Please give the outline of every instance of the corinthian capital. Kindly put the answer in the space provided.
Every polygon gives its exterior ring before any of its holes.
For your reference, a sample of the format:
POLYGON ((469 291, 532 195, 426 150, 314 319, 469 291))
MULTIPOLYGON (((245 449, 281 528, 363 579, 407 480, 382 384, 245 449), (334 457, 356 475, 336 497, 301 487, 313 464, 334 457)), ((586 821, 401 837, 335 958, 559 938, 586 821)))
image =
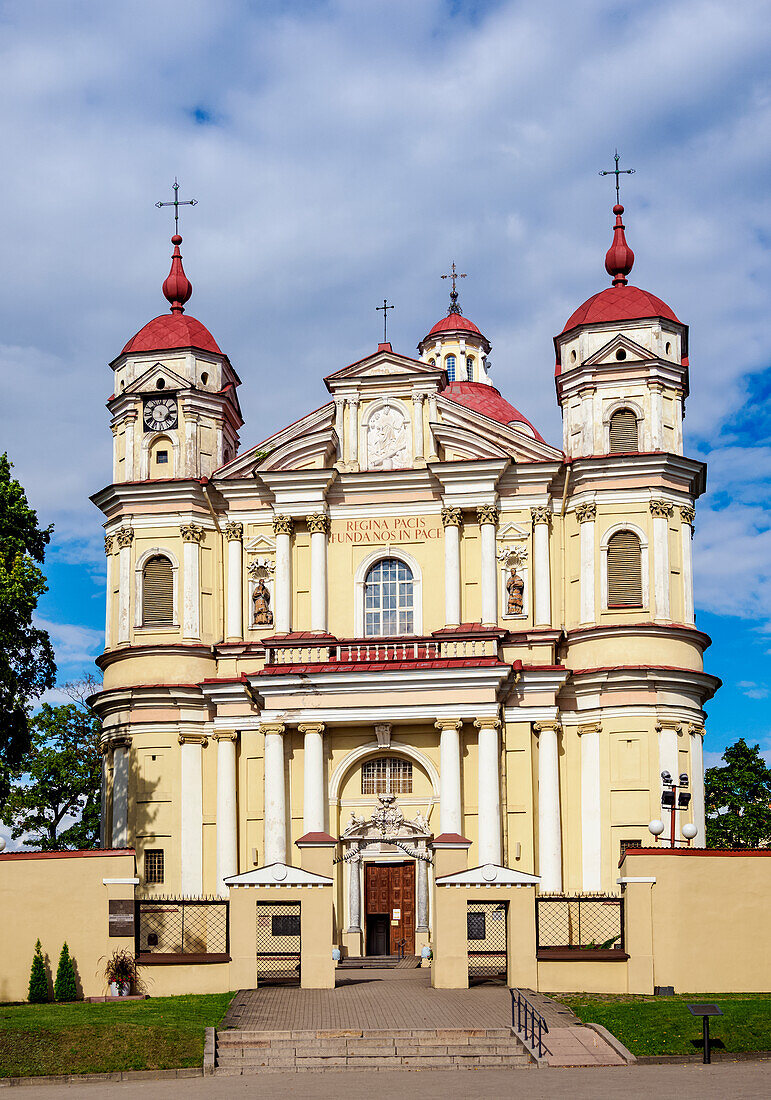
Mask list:
POLYGON ((114 540, 113 536, 105 536, 104 541, 104 551, 106 556, 110 556, 113 552, 114 540))
POLYGON ((548 506, 537 506, 532 508, 531 509, 531 516, 533 525, 544 524, 549 524, 551 520, 551 513, 548 506))
POLYGON ((445 528, 453 526, 459 528, 463 526, 463 519, 461 509, 456 507, 447 507, 442 509, 441 516, 443 524, 445 528))
POLYGON ((225 529, 225 535, 228 541, 240 541, 243 536, 243 523, 232 521, 226 524, 225 529))
POLYGON ((134 530, 130 527, 126 526, 118 529, 115 536, 119 549, 127 548, 130 547, 134 537, 134 530))
POLYGON ((188 523, 180 526, 180 531, 183 542, 202 543, 204 536, 204 530, 201 526, 194 523, 188 523))
POLYGON ((663 500, 652 500, 650 503, 650 511, 654 518, 668 518, 673 515, 674 507, 671 502, 663 500))
POLYGON ((329 525, 329 517, 324 513, 319 512, 311 514, 306 517, 309 531, 311 534, 318 533, 327 533, 329 525))
POLYGON ((499 509, 494 505, 489 504, 476 507, 479 524, 490 524, 497 525, 499 514, 499 509))
POLYGON ((596 504, 593 502, 588 502, 577 505, 576 510, 576 516, 579 523, 594 522, 596 518, 596 504))
POLYGON ((283 514, 278 514, 274 516, 273 523, 273 527, 274 535, 291 535, 292 532, 293 522, 291 517, 283 514))
POLYGON ((680 506, 680 511, 682 522, 685 524, 694 525, 695 517, 695 508, 691 505, 680 506))

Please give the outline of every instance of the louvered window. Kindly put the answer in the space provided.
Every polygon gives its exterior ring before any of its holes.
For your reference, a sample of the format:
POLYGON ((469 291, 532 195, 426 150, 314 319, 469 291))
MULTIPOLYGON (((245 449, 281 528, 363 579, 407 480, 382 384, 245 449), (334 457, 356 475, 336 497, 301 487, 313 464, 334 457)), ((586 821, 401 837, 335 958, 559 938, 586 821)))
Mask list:
POLYGON ((610 429, 609 433, 610 453, 635 452, 639 449, 637 417, 630 409, 623 409, 614 413, 610 420, 610 429))
POLYGON ((607 555, 608 606, 612 608, 635 607, 642 607, 642 560, 640 541, 632 531, 622 530, 614 534, 609 541, 607 555))
POLYGON ((173 571, 169 559, 159 554, 148 560, 143 571, 142 600, 142 625, 163 624, 173 624, 173 571))

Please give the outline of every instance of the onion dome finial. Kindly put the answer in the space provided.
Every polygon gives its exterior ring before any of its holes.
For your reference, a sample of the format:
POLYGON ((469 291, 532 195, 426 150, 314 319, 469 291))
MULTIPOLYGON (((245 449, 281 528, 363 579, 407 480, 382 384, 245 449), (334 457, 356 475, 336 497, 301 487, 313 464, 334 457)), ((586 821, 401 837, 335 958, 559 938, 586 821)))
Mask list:
POLYGON ((606 272, 613 277, 613 286, 626 286, 628 281, 626 277, 631 271, 634 263, 634 253, 627 243, 624 232, 625 227, 622 222, 623 206, 618 202, 612 209, 616 216, 613 241, 605 257, 606 272))
POLYGON ((179 246, 183 240, 179 234, 174 234, 171 239, 174 249, 172 256, 171 268, 168 276, 164 282, 162 287, 164 295, 171 305, 171 313, 184 313, 184 305, 192 295, 193 288, 184 271, 179 246))

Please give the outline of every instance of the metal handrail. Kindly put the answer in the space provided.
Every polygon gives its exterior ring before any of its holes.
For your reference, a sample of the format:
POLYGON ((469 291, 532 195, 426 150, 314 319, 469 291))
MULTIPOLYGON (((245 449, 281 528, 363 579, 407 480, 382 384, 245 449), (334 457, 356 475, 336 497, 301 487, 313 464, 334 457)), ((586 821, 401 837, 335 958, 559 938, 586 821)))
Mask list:
POLYGON ((529 1042, 531 1049, 536 1050, 539 1058, 551 1052, 543 1041, 543 1034, 548 1034, 549 1029, 543 1016, 536 1011, 520 990, 510 989, 512 1001, 512 1026, 520 1037, 523 1037, 526 1044, 529 1042))

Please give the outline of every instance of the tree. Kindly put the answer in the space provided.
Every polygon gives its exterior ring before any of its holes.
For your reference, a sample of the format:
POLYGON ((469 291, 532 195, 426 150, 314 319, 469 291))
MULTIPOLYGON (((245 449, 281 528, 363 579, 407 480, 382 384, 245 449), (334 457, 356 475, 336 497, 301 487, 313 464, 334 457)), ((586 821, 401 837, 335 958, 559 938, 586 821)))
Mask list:
POLYGON ((7 791, 10 779, 9 771, 21 763, 30 745, 29 722, 29 704, 55 682, 55 662, 53 650, 47 632, 32 625, 32 618, 39 598, 47 589, 41 568, 52 528, 40 529, 37 514, 28 505, 23 488, 11 475, 12 466, 5 453, 0 458, 0 796, 7 791))
POLYGON ((36 943, 31 969, 28 992, 28 999, 30 1003, 45 1003, 49 1000, 48 983, 41 945, 39 938, 36 943))
POLYGON ((58 1002, 68 1002, 77 1000, 78 996, 76 979, 73 961, 70 955, 66 940, 61 950, 54 987, 54 999, 58 1002))
POLYGON ((25 762, 12 774, 13 784, 2 808, 3 820, 11 827, 13 839, 24 836, 24 845, 45 851, 95 848, 99 841, 101 774, 100 722, 84 701, 85 691, 96 683, 89 681, 65 685, 65 691, 80 702, 54 706, 45 704, 31 720, 31 746, 25 762))
POLYGON ((705 775, 705 799, 707 848, 755 849, 771 845, 771 769, 766 766, 757 744, 750 748, 742 737, 722 754, 725 765, 707 769, 705 775))

